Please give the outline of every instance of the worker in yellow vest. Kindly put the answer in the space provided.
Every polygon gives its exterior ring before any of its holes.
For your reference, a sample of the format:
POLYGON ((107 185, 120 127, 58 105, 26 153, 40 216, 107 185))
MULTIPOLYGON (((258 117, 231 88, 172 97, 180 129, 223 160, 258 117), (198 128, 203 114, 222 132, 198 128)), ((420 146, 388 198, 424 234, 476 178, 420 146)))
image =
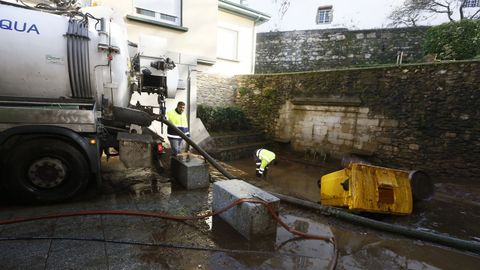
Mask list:
MULTIPOLYGON (((185 102, 179 101, 176 108, 170 111, 166 114, 168 120, 184 133, 185 135, 189 136, 189 131, 188 122, 185 112, 184 114, 185 108, 185 102)), ((178 135, 174 132, 172 128, 168 127, 167 132, 167 137, 169 138, 172 154, 173 156, 177 156, 181 150, 183 139, 178 135)))
POLYGON ((269 165, 272 163, 274 164, 276 163, 275 158, 276 158, 275 153, 266 149, 262 149, 255 150, 256 170, 256 176, 266 178, 269 165))

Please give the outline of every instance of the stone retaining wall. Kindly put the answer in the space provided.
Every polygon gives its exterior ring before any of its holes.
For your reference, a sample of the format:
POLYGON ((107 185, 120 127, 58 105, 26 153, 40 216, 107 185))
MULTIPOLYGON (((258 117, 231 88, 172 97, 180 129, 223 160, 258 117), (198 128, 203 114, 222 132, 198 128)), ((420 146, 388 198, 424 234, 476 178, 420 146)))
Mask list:
POLYGON ((434 176, 477 177, 480 173, 480 62, 476 61, 452 62, 371 68, 337 70, 283 74, 238 76, 238 89, 235 102, 243 108, 249 118, 268 134, 291 142, 295 149, 299 151, 315 148, 337 156, 350 152, 369 154, 378 163, 387 166, 406 169, 424 169, 434 176))
POLYGON ((256 60, 255 73, 270 73, 303 71, 363 65, 384 64, 396 64, 398 52, 402 52, 403 63, 410 63, 419 62, 423 57, 422 45, 427 27, 411 28, 380 29, 351 31, 344 29, 315 30, 257 33, 256 60))
POLYGON ((204 73, 197 73, 197 104, 202 105, 206 105, 216 107, 226 107, 234 105, 236 84, 235 79, 231 76, 227 76, 215 75, 204 73))

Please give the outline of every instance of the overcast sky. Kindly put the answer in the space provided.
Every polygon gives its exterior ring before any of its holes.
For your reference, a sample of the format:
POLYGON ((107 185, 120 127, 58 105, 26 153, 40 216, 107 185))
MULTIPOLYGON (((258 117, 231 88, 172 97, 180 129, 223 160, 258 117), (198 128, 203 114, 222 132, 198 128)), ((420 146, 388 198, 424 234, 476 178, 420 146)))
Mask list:
MULTIPOLYGON (((387 18, 394 8, 399 6, 406 0, 290 0, 290 5, 282 17, 280 10, 280 4, 281 0, 248 0, 246 2, 248 7, 271 15, 271 20, 257 27, 257 32, 302 30, 311 29, 342 28, 347 28, 353 30, 379 28, 386 28, 391 21, 387 18), (332 6, 332 11, 333 19, 331 23, 325 24, 316 24, 316 18, 318 7, 332 6)), ((418 25, 433 25, 448 21, 446 14, 442 14, 436 17, 430 15, 426 16, 426 20, 418 25)), ((233 2, 240 3, 240 0, 232 0, 233 2)))

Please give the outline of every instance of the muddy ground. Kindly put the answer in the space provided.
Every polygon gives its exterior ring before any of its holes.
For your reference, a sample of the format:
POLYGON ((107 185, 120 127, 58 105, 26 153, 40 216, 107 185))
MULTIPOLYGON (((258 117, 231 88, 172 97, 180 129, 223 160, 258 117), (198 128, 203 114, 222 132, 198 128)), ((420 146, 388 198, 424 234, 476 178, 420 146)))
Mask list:
MULTIPOLYGON (((76 217, 60 218, 0 226, 0 269, 327 269, 331 264, 333 249, 329 243, 316 240, 307 240, 295 237, 279 226, 275 237, 247 241, 219 218, 181 222, 145 217, 98 215, 76 217)), ((339 256, 337 269, 477 269, 480 264, 480 255, 386 233, 344 222, 307 209, 281 202, 280 216, 288 225, 305 232, 330 236, 334 235, 338 242, 339 256)), ((169 177, 168 173, 160 175, 151 169, 127 169, 115 158, 108 161, 104 160, 104 182, 100 190, 91 188, 84 194, 68 202, 51 205, 22 205, 2 197, 0 204, 0 220, 15 218, 93 210, 120 210, 166 212, 175 215, 196 215, 208 212, 211 208, 211 188, 187 191, 169 177)), ((374 218, 387 222, 480 242, 480 187, 459 185, 453 180, 436 182, 436 194, 431 200, 415 205, 414 213, 409 216, 374 216, 374 218)), ((281 159, 279 164, 271 169, 266 180, 255 178, 253 160, 249 158, 223 164, 231 173, 264 189, 316 202, 320 199, 316 180, 322 175, 340 168, 337 161, 310 160, 299 155, 293 155, 288 159, 281 159)), ((212 168, 212 181, 224 181, 224 177, 212 168)))

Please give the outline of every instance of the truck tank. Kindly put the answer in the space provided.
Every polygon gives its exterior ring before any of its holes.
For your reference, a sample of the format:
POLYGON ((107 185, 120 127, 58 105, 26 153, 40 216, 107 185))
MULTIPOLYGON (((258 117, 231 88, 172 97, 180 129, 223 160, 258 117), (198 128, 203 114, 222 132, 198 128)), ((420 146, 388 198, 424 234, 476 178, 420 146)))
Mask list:
POLYGON ((5 177, 0 178, 0 184, 15 198, 45 202, 53 202, 65 200, 84 190, 90 181, 101 182, 100 171, 102 152, 108 153, 110 148, 121 149, 119 138, 124 133, 137 133, 140 142, 148 141, 153 154, 154 144, 164 140, 159 136, 146 130, 154 119, 163 119, 165 110, 165 98, 174 97, 177 81, 175 63, 168 58, 160 55, 145 57, 140 51, 129 61, 126 30, 122 17, 116 17, 112 10, 106 7, 91 7, 79 10, 72 6, 62 6, 53 2, 49 5, 24 6, 0 1, 0 124, 0 170, 5 177), (130 100, 133 88, 139 93, 157 94, 159 114, 155 115, 152 107, 140 105, 130 106, 130 100))
POLYGON ((128 55, 126 34, 123 25, 123 21, 112 17, 112 11, 105 7, 96 7, 88 8, 81 12, 89 16, 71 18, 16 6, 0 3, 0 53, 2 60, 0 67, 0 96, 23 98, 72 99, 94 99, 97 104, 105 104, 106 99, 109 106, 128 107, 131 95, 128 83, 128 55))

